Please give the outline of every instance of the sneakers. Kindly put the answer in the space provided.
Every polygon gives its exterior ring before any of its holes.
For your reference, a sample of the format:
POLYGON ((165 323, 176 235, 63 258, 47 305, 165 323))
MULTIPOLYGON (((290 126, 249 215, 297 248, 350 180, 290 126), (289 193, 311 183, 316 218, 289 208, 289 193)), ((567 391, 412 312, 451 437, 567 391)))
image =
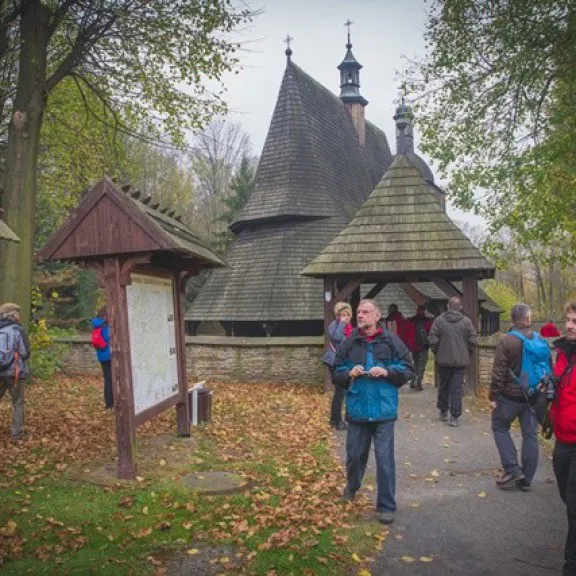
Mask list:
POLYGON ((386 524, 390 524, 394 522, 395 514, 394 512, 384 511, 379 511, 378 515, 378 519, 380 523, 386 524))
POLYGON ((449 424, 450 426, 454 427, 458 427, 459 425, 459 420, 458 418, 450 417, 449 424))
POLYGON ((439 416, 440 421, 446 422, 447 420, 448 422, 448 411, 440 411, 439 416))
POLYGON ((342 501, 347 502, 352 502, 355 500, 356 494, 349 491, 347 487, 346 486, 343 491, 341 498, 342 501))
POLYGON ((524 492, 528 492, 531 490, 531 486, 527 479, 523 476, 520 476, 522 477, 516 479, 516 485, 519 490, 524 492))
POLYGON ((517 487, 519 487, 518 485, 522 480, 526 483, 526 480, 522 474, 514 475, 510 473, 504 473, 501 477, 496 480, 496 484, 498 488, 505 490, 517 487))
POLYGON ((332 428, 333 428, 336 430, 346 430, 348 427, 346 422, 342 421, 339 422, 335 424, 333 423, 331 423, 332 428))

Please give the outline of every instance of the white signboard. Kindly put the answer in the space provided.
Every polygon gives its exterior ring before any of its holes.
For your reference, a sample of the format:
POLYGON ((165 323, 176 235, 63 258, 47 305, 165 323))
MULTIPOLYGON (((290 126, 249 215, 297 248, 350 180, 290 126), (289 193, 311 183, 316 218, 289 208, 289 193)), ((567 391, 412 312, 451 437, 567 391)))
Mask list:
POLYGON ((127 286, 127 300, 135 413, 138 414, 178 394, 178 378, 175 323, 172 280, 140 274, 131 274, 131 285, 127 286))

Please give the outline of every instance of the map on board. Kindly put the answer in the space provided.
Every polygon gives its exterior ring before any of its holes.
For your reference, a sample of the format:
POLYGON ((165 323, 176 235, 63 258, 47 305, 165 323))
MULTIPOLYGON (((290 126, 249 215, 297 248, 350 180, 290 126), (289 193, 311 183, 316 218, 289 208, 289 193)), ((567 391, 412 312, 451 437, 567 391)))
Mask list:
POLYGON ((178 394, 178 380, 175 323, 172 280, 140 274, 131 274, 131 285, 127 286, 127 298, 134 400, 136 415, 178 394))

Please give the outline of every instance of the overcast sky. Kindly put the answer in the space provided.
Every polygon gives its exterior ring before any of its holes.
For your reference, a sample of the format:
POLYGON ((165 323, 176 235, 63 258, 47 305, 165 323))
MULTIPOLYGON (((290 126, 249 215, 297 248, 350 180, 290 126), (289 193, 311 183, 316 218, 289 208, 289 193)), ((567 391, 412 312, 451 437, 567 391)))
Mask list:
MULTIPOLYGON (((230 118, 241 123, 244 129, 250 136, 255 154, 260 154, 264 143, 285 68, 286 62, 284 39, 288 33, 292 38, 293 61, 316 80, 335 93, 339 94, 339 73, 336 67, 344 58, 347 30, 344 24, 348 18, 352 21, 351 32, 354 55, 363 66, 361 73, 361 93, 369 101, 365 116, 387 134, 391 150, 395 153, 394 112, 398 100, 400 83, 398 72, 406 67, 406 59, 424 56, 424 33, 427 11, 424 0, 251 0, 250 6, 263 12, 238 36, 243 45, 240 55, 242 69, 238 75, 228 74, 224 79, 226 90, 225 99, 230 109, 230 118)), ((467 215, 451 213, 460 220, 479 221, 467 215)), ((416 132, 416 149, 419 140, 416 132)))

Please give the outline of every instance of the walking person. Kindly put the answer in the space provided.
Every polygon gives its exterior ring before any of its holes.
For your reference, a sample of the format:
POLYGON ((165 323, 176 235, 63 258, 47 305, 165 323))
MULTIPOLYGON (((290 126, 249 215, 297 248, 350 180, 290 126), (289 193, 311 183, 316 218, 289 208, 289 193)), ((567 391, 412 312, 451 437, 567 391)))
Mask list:
POLYGON ((25 409, 25 385, 30 373, 27 361, 30 355, 30 344, 24 329, 20 323, 20 307, 13 303, 5 303, 0 308, 0 400, 8 390, 12 398, 13 414, 11 436, 14 441, 21 440, 23 432, 25 409))
POLYGON ((98 312, 96 317, 92 319, 92 344, 96 351, 97 358, 102 368, 104 383, 104 398, 106 410, 114 407, 111 363, 110 340, 110 334, 106 307, 102 307, 98 312))
POLYGON ((394 427, 398 411, 398 388, 415 376, 409 351, 397 336, 379 326, 380 310, 372 300, 361 300, 357 310, 358 326, 341 346, 334 361, 333 380, 335 384, 346 389, 346 417, 348 424, 346 451, 347 484, 343 494, 344 499, 353 500, 362 483, 373 440, 376 460, 376 472, 378 489, 377 506, 379 521, 386 524, 393 522, 396 509, 395 488, 394 427))
POLYGON ((547 343, 538 333, 531 330, 531 310, 526 304, 517 304, 512 307, 511 316, 513 327, 500 341, 496 347, 489 398, 492 409, 492 431, 504 471, 501 477, 496 480, 497 486, 502 489, 517 488, 524 491, 529 490, 537 468, 539 453, 537 433, 538 424, 535 407, 538 393, 535 388, 545 374, 550 373, 550 351, 547 343), (522 433, 521 467, 519 464, 516 447, 510 433, 510 427, 515 418, 519 421, 522 433), (530 390, 530 378, 532 380, 534 391, 530 390), (533 371, 533 376, 527 373, 533 371))
POLYGON ((437 402, 441 421, 448 421, 451 426, 458 426, 462 410, 463 389, 465 372, 470 362, 471 355, 477 344, 477 333, 472 321, 462 313, 461 301, 459 297, 451 297, 448 302, 448 309, 434 320, 429 335, 430 348, 435 355, 438 369, 439 379, 437 402))
POLYGON ((411 385, 416 391, 423 391, 422 385, 430 348, 429 339, 429 334, 432 326, 432 322, 426 315, 426 311, 424 306, 421 305, 417 307, 416 315, 410 319, 414 329, 414 346, 412 352, 413 361, 416 373, 415 379, 411 385))
MULTIPOLYGON (((330 324, 328 328, 328 343, 324 354, 322 360, 330 369, 333 367, 336 354, 344 340, 352 333, 353 327, 351 323, 352 315, 352 308, 347 302, 338 302, 334 308, 334 313, 335 319, 330 324)), ((344 398, 344 389, 335 385, 334 388, 331 406, 330 425, 338 430, 344 430, 348 427, 346 423, 342 418, 342 410, 344 398)))
POLYGON ((571 302, 566 308, 566 331, 565 336, 554 342, 558 353, 556 362, 554 366, 554 375, 557 381, 555 398, 551 408, 551 419, 554 433, 556 440, 553 455, 553 467, 561 497, 566 506, 568 521, 568 531, 565 547, 564 557, 563 576, 576 576, 576 372, 574 368, 576 364, 576 302, 571 302))

